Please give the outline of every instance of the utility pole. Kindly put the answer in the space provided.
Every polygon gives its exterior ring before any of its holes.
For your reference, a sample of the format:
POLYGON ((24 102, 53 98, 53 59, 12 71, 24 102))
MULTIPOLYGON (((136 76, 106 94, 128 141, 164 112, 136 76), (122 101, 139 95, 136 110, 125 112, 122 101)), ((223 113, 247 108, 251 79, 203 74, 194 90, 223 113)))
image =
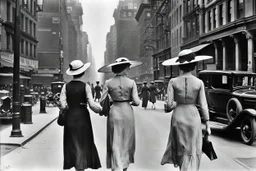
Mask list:
POLYGON ((15 22, 14 39, 14 53, 13 72, 13 92, 12 97, 13 95, 13 101, 12 106, 13 104, 12 119, 12 129, 10 137, 21 137, 23 136, 20 128, 20 124, 21 120, 20 115, 20 0, 16 0, 15 22))

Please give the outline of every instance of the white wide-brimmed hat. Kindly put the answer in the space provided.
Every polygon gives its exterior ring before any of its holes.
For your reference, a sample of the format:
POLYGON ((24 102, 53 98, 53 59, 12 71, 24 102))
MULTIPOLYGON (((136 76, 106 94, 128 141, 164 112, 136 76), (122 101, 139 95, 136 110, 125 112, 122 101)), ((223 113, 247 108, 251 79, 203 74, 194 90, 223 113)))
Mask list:
POLYGON ((185 49, 181 51, 178 55, 178 57, 176 57, 166 60, 162 63, 162 65, 166 66, 173 65, 171 66, 176 65, 182 65, 186 64, 200 61, 210 59, 212 58, 212 56, 202 55, 198 55, 198 56, 190 49, 185 49))
POLYGON ((112 72, 112 67, 115 66, 123 64, 130 64, 130 68, 136 67, 142 64, 142 62, 138 61, 132 61, 125 57, 122 57, 118 58, 115 60, 116 61, 110 64, 108 64, 104 66, 99 69, 98 68, 98 72, 104 72, 104 73, 108 72, 112 72))
POLYGON ((88 69, 90 67, 91 63, 89 62, 85 63, 85 64, 80 60, 75 60, 73 61, 69 64, 69 68, 67 69, 66 74, 71 75, 78 75, 82 73, 88 69))

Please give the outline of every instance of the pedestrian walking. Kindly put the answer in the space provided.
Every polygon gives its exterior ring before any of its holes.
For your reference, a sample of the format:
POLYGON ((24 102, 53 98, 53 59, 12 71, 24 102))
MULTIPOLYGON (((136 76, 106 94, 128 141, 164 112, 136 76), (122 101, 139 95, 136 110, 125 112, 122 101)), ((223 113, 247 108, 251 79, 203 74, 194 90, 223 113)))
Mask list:
POLYGON ((199 170, 200 163, 202 151, 202 135, 201 120, 199 112, 196 106, 197 102, 201 110, 202 117, 206 125, 206 129, 209 136, 211 133, 210 127, 208 122, 209 118, 208 107, 205 95, 204 87, 204 83, 199 79, 193 76, 191 72, 195 69, 197 62, 202 60, 211 59, 211 56, 196 56, 194 52, 190 49, 186 49, 182 50, 176 58, 169 59, 163 62, 163 65, 167 66, 170 65, 178 65, 180 70, 183 72, 179 77, 173 78, 169 81, 167 92, 167 107, 168 111, 173 110, 171 122, 170 131, 167 147, 162 159, 161 164, 163 165, 167 163, 174 164, 174 167, 178 167, 182 171, 195 171, 199 170))
POLYGON ((101 87, 99 84, 101 82, 97 81, 96 80, 96 85, 94 89, 95 91, 95 101, 99 101, 101 97, 102 88, 101 87))
POLYGON ((92 97, 91 89, 90 85, 84 83, 82 78, 89 67, 91 63, 84 63, 79 60, 75 60, 70 63, 69 68, 66 72, 66 74, 73 76, 73 80, 63 85, 61 92, 60 98, 61 108, 68 108, 66 116, 65 115, 66 122, 64 126, 64 164, 63 169, 71 169, 73 166, 78 171, 90 168, 97 169, 101 167, 97 149, 94 142, 93 131, 89 112, 87 108, 87 104, 94 112, 99 113, 103 108, 97 103, 95 103, 92 97))
POLYGON ((152 104, 152 108, 155 109, 156 98, 157 92, 156 86, 155 86, 153 81, 151 81, 151 84, 149 88, 150 96, 150 101, 152 104))
POLYGON ((147 87, 147 82, 145 81, 144 80, 143 85, 141 91, 141 93, 140 93, 142 97, 142 106, 145 110, 147 108, 149 97, 149 90, 150 92, 148 85, 147 87))
POLYGON ((140 102, 138 95, 137 88, 135 81, 127 77, 128 71, 132 68, 143 63, 136 61, 131 61, 125 57, 117 58, 114 63, 104 66, 97 71, 100 72, 107 72, 111 71, 116 75, 112 78, 106 81, 104 85, 101 101, 105 99, 109 94, 113 102, 113 104, 110 109, 109 114, 107 121, 107 168, 111 168, 114 171, 126 171, 128 168, 130 163, 134 163, 135 143, 135 121, 133 109, 131 105, 138 106, 140 102))
POLYGON ((95 95, 95 90, 93 82, 91 85, 91 89, 93 100, 95 95))

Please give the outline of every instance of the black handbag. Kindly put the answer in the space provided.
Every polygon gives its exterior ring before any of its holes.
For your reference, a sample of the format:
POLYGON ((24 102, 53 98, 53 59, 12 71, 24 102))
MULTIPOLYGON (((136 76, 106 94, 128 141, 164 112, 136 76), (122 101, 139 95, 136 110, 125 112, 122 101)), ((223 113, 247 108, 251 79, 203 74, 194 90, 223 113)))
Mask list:
POLYGON ((64 126, 66 122, 66 118, 67 110, 69 109, 66 108, 64 109, 60 109, 58 118, 57 119, 57 124, 60 126, 64 126))
POLYGON ((104 115, 105 116, 109 116, 109 112, 111 104, 110 103, 109 95, 108 94, 104 100, 100 102, 101 107, 102 105, 102 111, 99 113, 102 117, 104 115))
POLYGON ((205 135, 204 137, 203 135, 203 142, 202 151, 207 155, 210 160, 214 160, 218 158, 217 157, 216 153, 214 149, 211 141, 209 141, 208 136, 209 135, 205 135))

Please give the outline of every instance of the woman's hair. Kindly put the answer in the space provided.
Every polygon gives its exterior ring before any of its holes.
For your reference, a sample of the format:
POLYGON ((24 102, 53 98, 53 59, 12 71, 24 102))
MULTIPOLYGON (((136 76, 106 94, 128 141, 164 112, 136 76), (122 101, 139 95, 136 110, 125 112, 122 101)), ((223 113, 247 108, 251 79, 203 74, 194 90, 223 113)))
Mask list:
POLYGON ((182 65, 179 65, 180 70, 181 70, 185 72, 189 72, 194 70, 197 63, 195 62, 186 64, 182 65))
POLYGON ((121 64, 113 66, 112 67, 112 72, 116 74, 120 73, 121 72, 132 64, 128 63, 124 63, 126 64, 121 64))
POLYGON ((73 78, 77 79, 75 78, 81 78, 84 74, 86 72, 83 72, 77 75, 73 75, 73 78))

